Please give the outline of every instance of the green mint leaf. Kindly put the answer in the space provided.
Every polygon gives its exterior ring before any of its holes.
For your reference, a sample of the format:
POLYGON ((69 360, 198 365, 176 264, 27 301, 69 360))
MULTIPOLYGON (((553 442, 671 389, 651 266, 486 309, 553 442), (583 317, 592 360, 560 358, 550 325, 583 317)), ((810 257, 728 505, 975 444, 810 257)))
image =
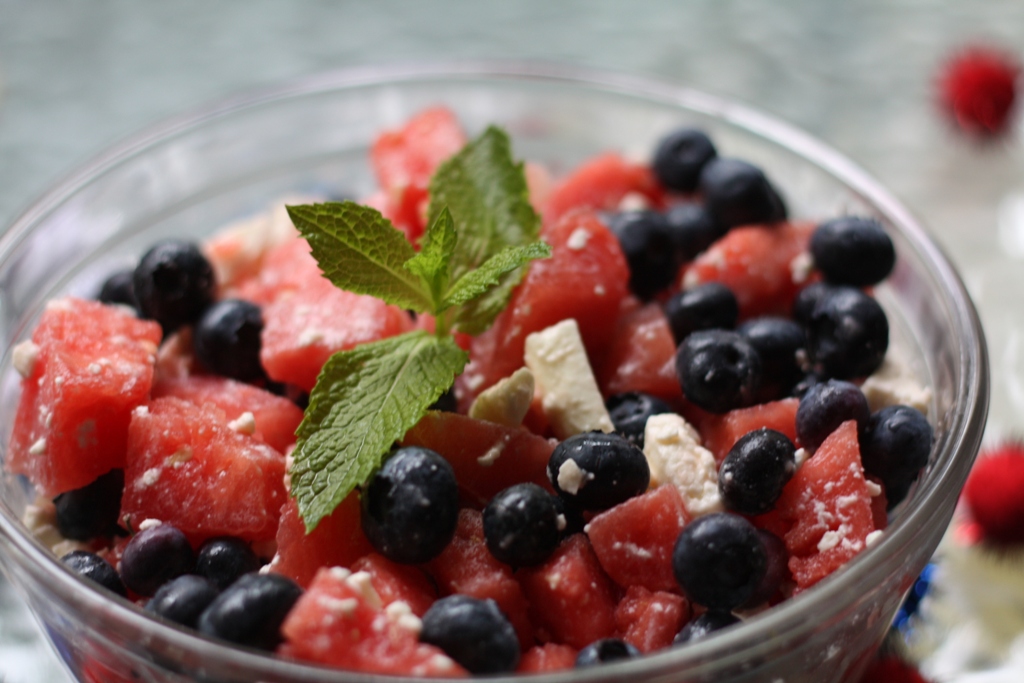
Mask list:
POLYGON ((295 226, 310 244, 312 252, 325 276, 339 288, 361 294, 375 296, 391 304, 421 312, 432 312, 433 302, 429 286, 421 276, 407 267, 406 263, 416 255, 403 234, 375 209, 347 201, 340 203, 328 203, 285 207, 295 226))
MULTIPOLYGON (((529 201, 529 195, 522 164, 514 162, 511 153, 511 143, 506 133, 495 127, 489 127, 485 132, 440 166, 431 179, 429 215, 433 220, 446 207, 452 212, 458 237, 451 263, 451 279, 456 282, 506 247, 527 245, 538 240, 540 220, 529 201)), ((502 287, 513 287, 519 280, 507 277, 502 287)))
MULTIPOLYGON (((447 293, 441 306, 441 310, 469 302, 500 286, 504 282, 504 277, 535 259, 546 258, 551 255, 551 247, 544 242, 539 241, 523 246, 510 246, 506 247, 483 263, 480 267, 466 274, 455 283, 447 293)), ((504 297, 503 308, 512 290, 501 289, 500 295, 504 297)))
POLYGON ((291 494, 296 500, 308 533, 314 529, 322 518, 330 514, 355 487, 364 483, 381 463, 393 444, 418 422, 430 406, 449 388, 469 358, 450 337, 439 338, 422 330, 358 346, 333 355, 325 365, 310 396, 309 406, 297 431, 297 443, 290 470, 291 494))
POLYGON ((434 307, 433 313, 440 313, 439 305, 449 284, 450 276, 450 264, 457 240, 457 235, 451 214, 445 206, 429 226, 424 236, 420 251, 413 256, 405 265, 409 270, 419 275, 429 286, 432 296, 434 307))

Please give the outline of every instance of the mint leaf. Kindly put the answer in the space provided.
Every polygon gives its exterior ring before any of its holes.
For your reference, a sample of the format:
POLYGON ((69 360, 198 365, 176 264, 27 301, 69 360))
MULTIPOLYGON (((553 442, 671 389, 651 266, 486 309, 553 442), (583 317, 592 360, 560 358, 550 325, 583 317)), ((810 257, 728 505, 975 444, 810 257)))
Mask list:
POLYGON ((429 226, 424 236, 420 251, 405 264, 409 270, 419 275, 427 284, 431 291, 433 306, 432 313, 440 313, 439 303, 448 287, 450 276, 450 262, 456 245, 457 237, 453 219, 446 206, 429 226))
MULTIPOLYGON (((466 274, 455 283, 447 293, 442 304, 442 310, 454 306, 464 304, 485 294, 501 285, 504 281, 504 277, 535 259, 546 258, 551 255, 551 247, 544 242, 539 241, 523 246, 510 246, 506 247, 483 263, 480 267, 466 274)), ((501 309, 506 304, 512 290, 502 289, 501 293, 504 297, 501 309)))
MULTIPOLYGON (((522 246, 537 241, 541 222, 529 201, 529 195, 522 164, 514 162, 511 153, 511 144, 506 133, 492 126, 438 168, 431 180, 429 214, 433 220, 447 206, 454 218, 458 240, 452 257, 451 279, 457 281, 508 246, 522 246)), ((507 277, 501 286, 511 289, 519 280, 507 277)))
POLYGON ((431 311, 433 302, 429 286, 420 275, 405 266, 416 254, 404 235, 375 209, 347 201, 340 203, 328 203, 285 207, 295 226, 310 244, 312 252, 325 276, 339 288, 380 298, 388 303, 422 312, 431 311))
POLYGON ((297 429, 297 443, 290 470, 291 488, 308 533, 357 486, 363 484, 381 463, 393 444, 418 422, 432 404, 449 388, 469 358, 450 337, 439 338, 421 330, 358 346, 333 355, 321 371, 302 422, 297 429))

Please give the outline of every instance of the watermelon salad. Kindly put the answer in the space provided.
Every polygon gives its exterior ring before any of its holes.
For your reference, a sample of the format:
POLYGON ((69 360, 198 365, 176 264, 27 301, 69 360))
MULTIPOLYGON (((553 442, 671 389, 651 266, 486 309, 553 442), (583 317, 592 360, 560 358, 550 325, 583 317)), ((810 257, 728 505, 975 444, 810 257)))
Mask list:
MULTIPOLYGON (((112 274, 94 301, 65 297, 49 302, 31 337, 12 352, 23 386, 5 466, 29 479, 39 495, 24 521, 72 570, 154 615, 226 642, 351 670, 419 677, 550 671, 639 656, 707 638, 823 581, 872 544, 887 526, 887 512, 906 497, 930 453, 929 395, 888 350, 888 320, 871 291, 894 268, 894 246, 876 219, 859 216, 826 217, 819 222, 789 218, 783 197, 761 169, 720 153, 705 133, 689 127, 666 135, 646 163, 611 152, 594 157, 560 179, 536 163, 521 168, 549 257, 531 262, 492 325, 478 334, 454 333, 469 362, 450 387, 396 444, 383 465, 310 528, 291 487, 296 433, 323 366, 335 353, 438 325, 433 317, 332 285, 282 209, 226 229, 201 244, 167 240, 153 246, 132 270, 112 274)), ((423 243, 435 170, 464 147, 468 138, 450 110, 435 107, 377 138, 370 155, 380 189, 365 200, 417 247, 423 243)))

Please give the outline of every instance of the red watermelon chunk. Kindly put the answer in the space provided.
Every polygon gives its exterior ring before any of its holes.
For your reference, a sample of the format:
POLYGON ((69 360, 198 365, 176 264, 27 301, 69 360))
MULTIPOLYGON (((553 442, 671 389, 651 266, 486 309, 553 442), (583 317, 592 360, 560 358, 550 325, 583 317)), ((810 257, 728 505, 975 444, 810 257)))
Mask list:
POLYGON ((321 569, 285 619, 281 630, 285 640, 277 652, 283 656, 326 664, 337 667, 371 673, 395 675, 461 677, 466 672, 436 647, 418 642, 417 620, 398 611, 384 610, 379 597, 368 583, 368 575, 337 568, 321 569))
POLYGON ((547 464, 555 444, 524 429, 512 428, 454 413, 433 411, 428 413, 404 436, 403 445, 426 447, 439 453, 452 465, 464 499, 468 503, 482 508, 499 492, 516 483, 531 482, 552 491, 546 472, 547 464))
POLYGON ((271 570, 295 580, 300 586, 307 587, 320 568, 327 567, 352 567, 353 563, 372 552, 373 548, 363 534, 360 523, 360 504, 358 492, 353 492, 329 515, 321 519, 316 528, 308 534, 299 513, 296 501, 289 497, 281 510, 279 526, 276 533, 277 552, 270 566, 271 570))
POLYGON ((7 460, 8 471, 28 475, 40 493, 50 496, 84 486, 112 469, 124 467, 129 424, 133 409, 147 400, 153 379, 156 350, 162 335, 159 323, 137 319, 125 309, 70 297, 49 302, 31 339, 15 350, 15 363, 24 378, 7 460))
POLYGON ((685 290, 707 282, 721 282, 730 288, 737 298, 741 320, 762 315, 790 315, 794 296, 808 281, 809 275, 799 257, 807 252, 810 237, 815 225, 807 223, 782 223, 775 225, 757 225, 734 228, 700 255, 682 271, 681 285, 685 290))
POLYGON ((257 387, 226 378, 213 376, 192 376, 190 377, 160 381, 153 388, 152 397, 173 396, 197 405, 212 404, 223 410, 228 420, 236 420, 246 412, 252 413, 255 424, 255 436, 283 454, 295 441, 295 431, 303 417, 303 412, 290 400, 273 394, 257 387))
POLYGON ((793 520, 794 524, 783 539, 790 554, 789 567, 797 584, 797 592, 810 587, 849 561, 866 547, 868 535, 875 531, 871 500, 861 462, 855 421, 846 421, 828 437, 811 458, 800 467, 785 488, 776 506, 784 519, 793 520))
POLYGON ((663 192, 648 166, 629 162, 617 153, 606 153, 595 157, 577 167, 571 174, 557 183, 548 196, 542 211, 544 224, 554 224, 571 211, 579 209, 610 211, 618 209, 620 202, 631 193, 643 195, 653 206, 660 207, 663 202, 663 192))
POLYGON ((530 648, 522 654, 516 673, 524 674, 531 673, 541 673, 568 670, 575 667, 575 661, 578 653, 576 649, 566 645, 554 643, 544 643, 530 648))
POLYGON ((437 597, 436 589, 426 574, 418 567, 398 564, 376 553, 372 553, 354 562, 351 566, 352 571, 366 571, 370 576, 372 585, 379 595, 384 606, 401 601, 409 606, 413 614, 421 617, 430 607, 437 597))
POLYGON ((617 319, 622 301, 628 292, 629 270, 617 239, 593 212, 575 212, 553 226, 546 227, 542 236, 552 246, 552 257, 532 262, 525 278, 516 289, 508 306, 496 319, 492 327, 474 340, 470 349, 471 361, 456 383, 461 408, 465 412, 476 395, 524 365, 523 356, 526 336, 566 319, 575 318, 592 365, 597 367, 612 341, 615 330, 611 321, 617 319))
POLYGON ((543 642, 559 642, 580 649, 597 640, 614 636, 616 631, 615 611, 616 601, 612 582, 602 568, 586 536, 582 534, 575 534, 564 541, 546 563, 538 567, 522 569, 516 574, 530 603, 530 615, 537 626, 538 638, 543 642))
POLYGON ((749 432, 762 428, 768 428, 784 433, 795 445, 797 440, 795 422, 796 413, 799 406, 799 398, 788 398, 781 400, 738 409, 719 415, 708 414, 701 422, 700 428, 703 444, 715 457, 716 462, 720 465, 736 442, 749 432))
POLYGON ((630 305, 625 305, 623 313, 617 322, 614 339, 598 374, 599 384, 605 396, 632 391, 647 393, 673 403, 682 400, 682 393, 676 369, 675 359, 677 347, 666 317, 661 306, 655 302, 641 306, 629 296, 630 305))
POLYGON ((672 567, 672 552, 676 541, 688 519, 682 498, 675 486, 665 485, 637 496, 595 516, 587 525, 585 530, 600 564, 607 574, 624 588, 634 585, 639 585, 651 590, 678 590, 672 567))
POLYGON ((264 257, 261 269, 253 277, 243 280, 235 288, 225 292, 225 296, 245 299, 261 305, 265 305, 277 299, 282 293, 302 288, 307 283, 322 279, 322 274, 306 240, 297 234, 294 238, 268 250, 264 257))
POLYGON ((523 590, 512 574, 511 568, 495 559, 485 545, 481 512, 464 508, 459 514, 457 529, 453 539, 440 555, 429 563, 428 570, 435 580, 443 596, 459 593, 480 599, 493 599, 515 628, 523 650, 534 644, 532 627, 523 590))
POLYGON ((685 598, 679 595, 662 591, 653 592, 639 585, 634 585, 629 587, 625 595, 616 608, 615 616, 620 636, 643 653, 649 653, 672 645, 674 638, 690 617, 690 607, 685 598))
POLYGON ((269 446, 230 428, 224 412, 213 404, 200 406, 172 397, 155 400, 133 412, 129 429, 124 492, 120 517, 132 529, 146 519, 155 519, 175 525, 196 543, 213 536, 234 536, 250 541, 263 541, 275 538, 281 507, 286 497, 284 485, 285 460, 283 455, 269 446))

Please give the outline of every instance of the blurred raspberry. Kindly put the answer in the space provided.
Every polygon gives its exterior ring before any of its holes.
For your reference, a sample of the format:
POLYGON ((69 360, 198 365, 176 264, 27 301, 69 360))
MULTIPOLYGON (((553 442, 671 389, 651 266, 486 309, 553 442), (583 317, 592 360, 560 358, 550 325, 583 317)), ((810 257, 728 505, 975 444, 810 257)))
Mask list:
POLYGON ((929 683, 919 672, 916 668, 906 663, 894 656, 880 656, 871 664, 862 679, 862 683, 929 683))
POLYGON ((973 522, 980 530, 981 539, 1000 545, 1006 545, 1024 543, 1024 441, 1012 441, 981 453, 969 476, 963 492, 963 497, 973 522))
POLYGON ((961 129, 969 133, 984 136, 994 136, 1004 132, 1014 108, 1018 76, 1021 70, 1019 63, 1012 55, 990 48, 977 46, 968 48, 954 55, 945 65, 940 79, 941 101, 943 107, 961 129))

